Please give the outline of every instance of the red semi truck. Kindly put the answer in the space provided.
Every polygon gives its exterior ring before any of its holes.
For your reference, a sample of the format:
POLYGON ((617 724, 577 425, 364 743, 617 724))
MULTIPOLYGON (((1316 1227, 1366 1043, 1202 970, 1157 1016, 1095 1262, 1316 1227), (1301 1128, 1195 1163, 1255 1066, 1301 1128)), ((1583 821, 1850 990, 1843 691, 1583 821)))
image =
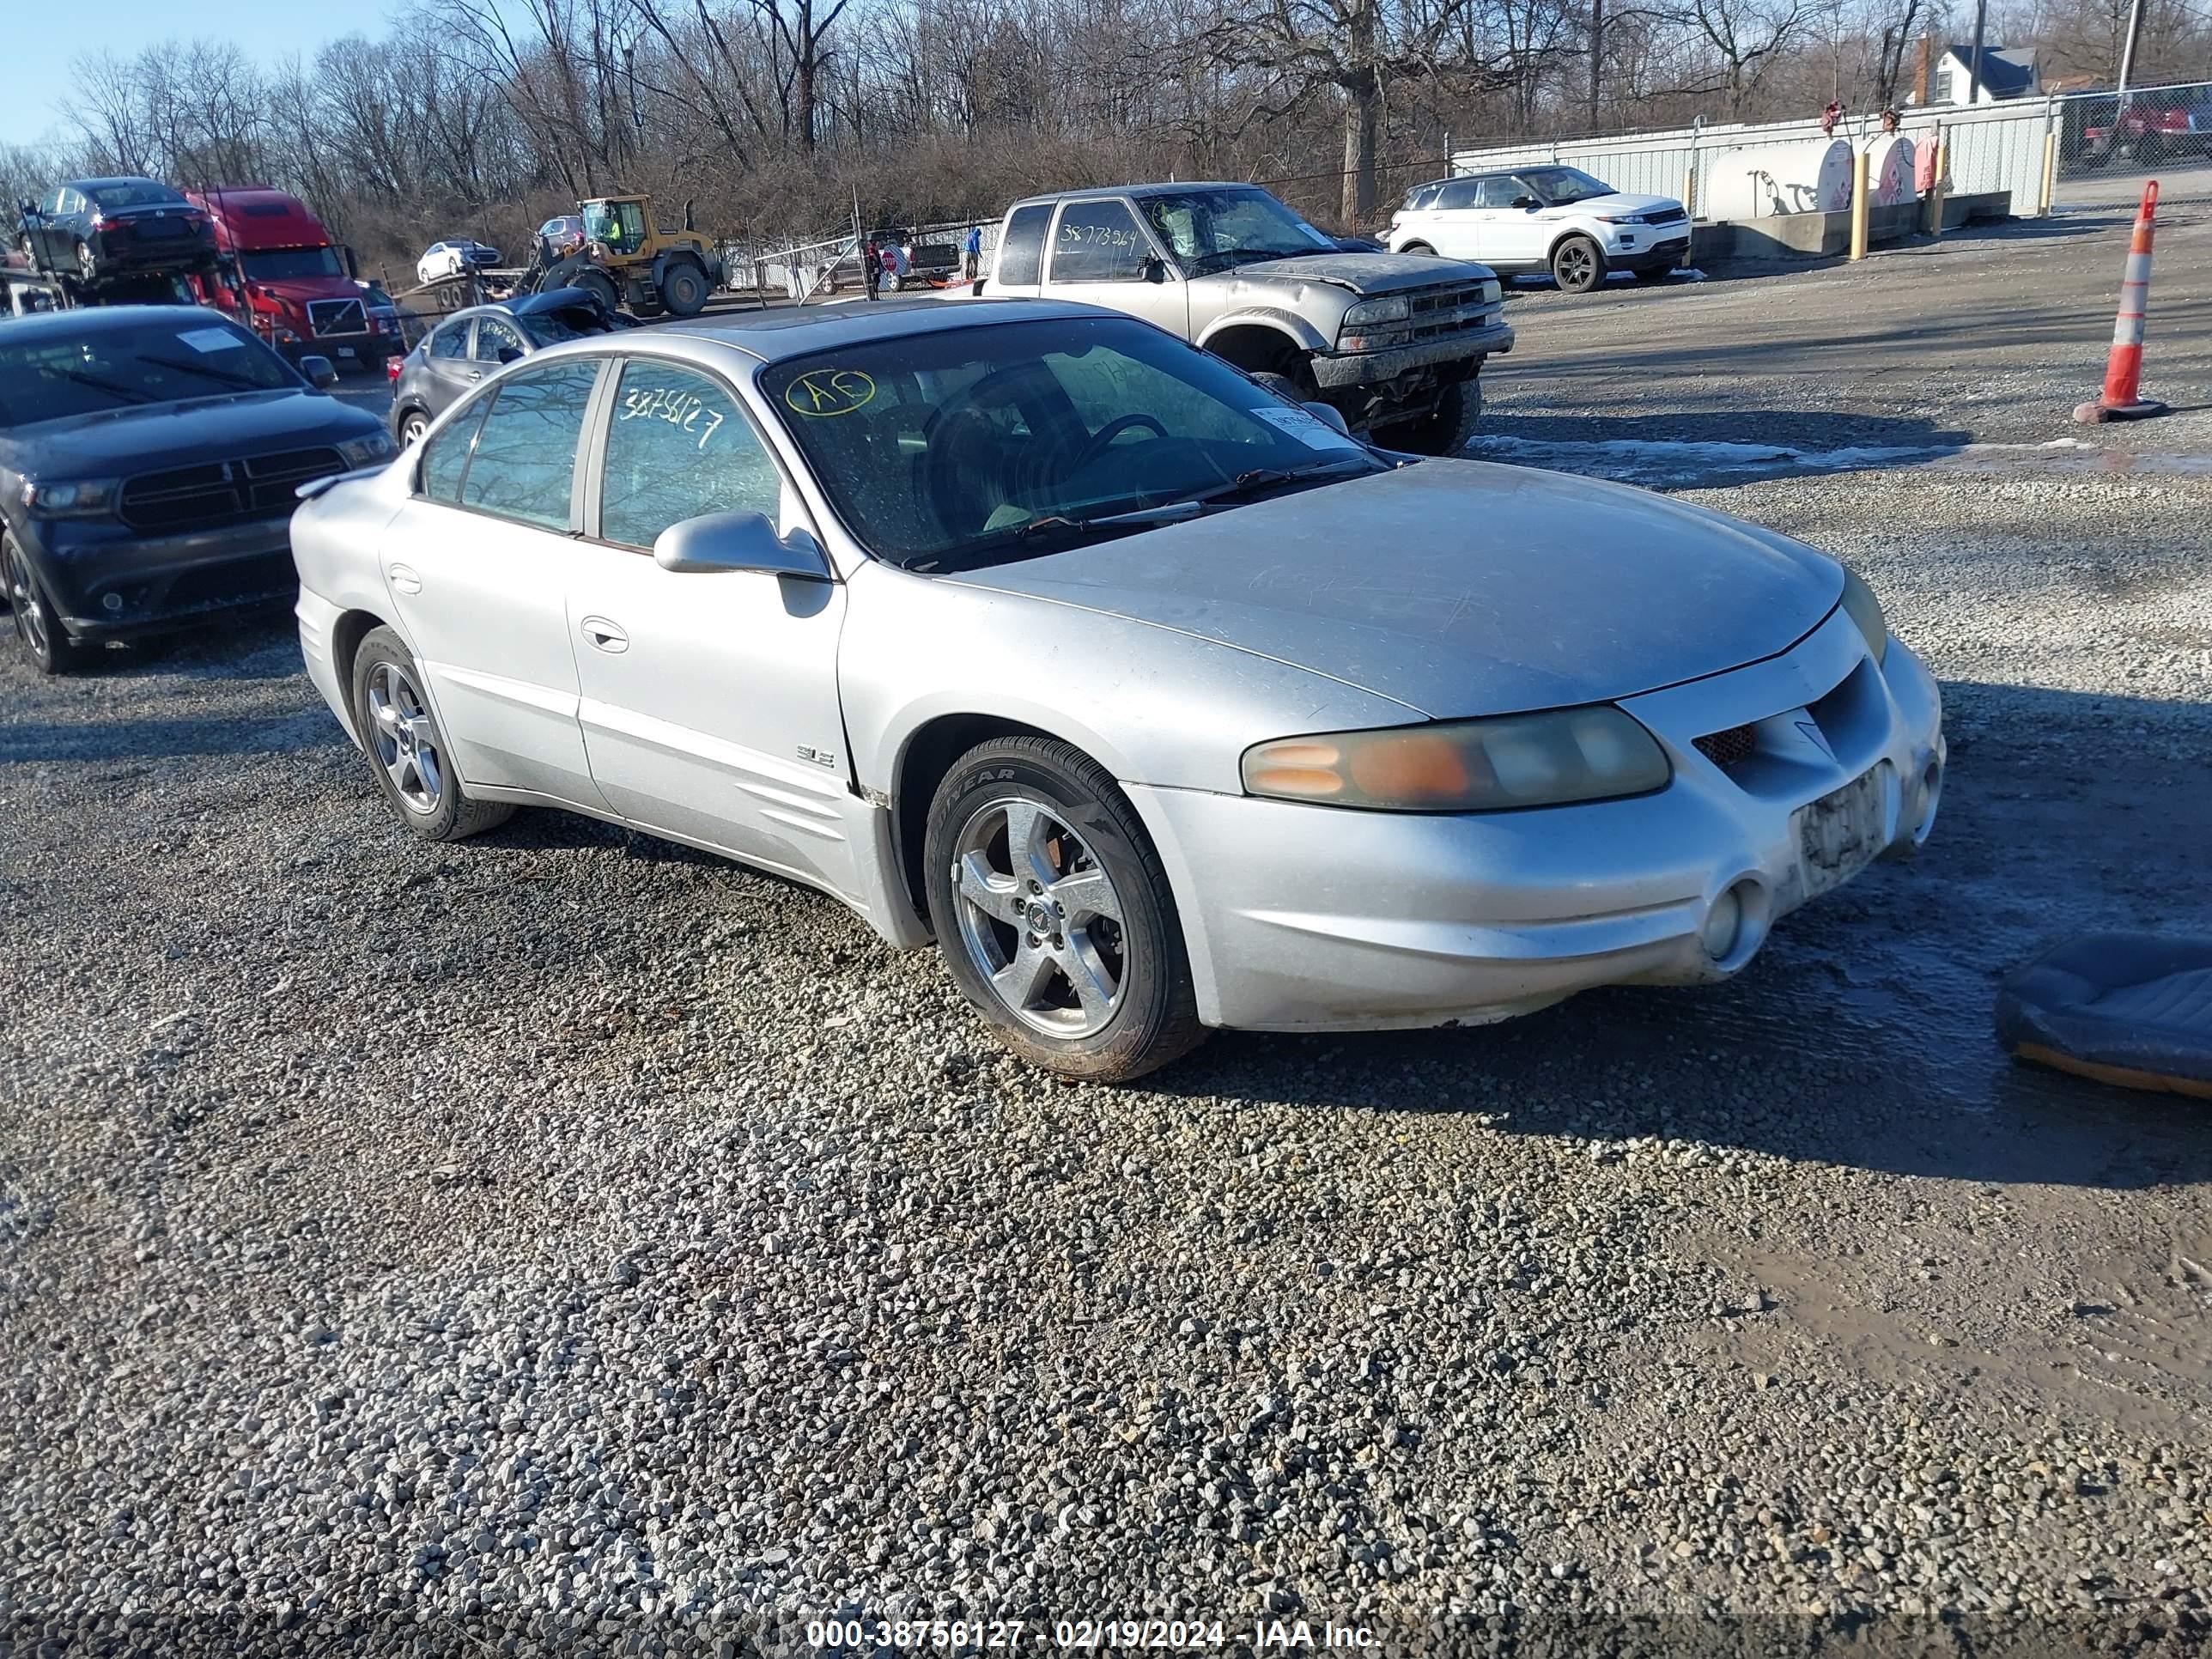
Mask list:
MULTIPOLYGON (((185 192, 187 199, 207 212, 214 222, 219 252, 229 257, 254 330, 293 360, 305 354, 349 356, 371 368, 406 349, 389 316, 379 315, 356 280, 353 257, 296 197, 264 186, 239 186, 185 192)), ((228 296, 210 291, 202 297, 228 309, 228 296)))

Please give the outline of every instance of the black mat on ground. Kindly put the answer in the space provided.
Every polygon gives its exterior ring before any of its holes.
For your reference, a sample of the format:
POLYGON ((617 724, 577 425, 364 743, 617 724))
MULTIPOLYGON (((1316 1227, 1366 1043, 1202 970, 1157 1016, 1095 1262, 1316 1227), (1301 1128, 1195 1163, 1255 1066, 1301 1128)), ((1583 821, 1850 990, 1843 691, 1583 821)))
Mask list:
POLYGON ((1996 1011, 1996 1032, 2004 1047, 2019 1057, 2128 1086, 2212 1097, 2212 939, 2099 933, 2069 939, 2013 971, 2000 986, 1996 1011))

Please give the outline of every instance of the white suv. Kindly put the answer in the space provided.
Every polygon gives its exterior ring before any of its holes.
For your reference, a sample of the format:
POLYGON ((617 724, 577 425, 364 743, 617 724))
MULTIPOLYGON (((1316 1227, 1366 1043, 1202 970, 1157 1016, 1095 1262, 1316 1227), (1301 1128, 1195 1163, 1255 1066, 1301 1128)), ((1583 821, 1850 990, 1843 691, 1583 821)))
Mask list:
POLYGON ((1580 293, 1599 285, 1611 271, 1627 270, 1644 281, 1658 281, 1686 255, 1690 240, 1689 217, 1680 201, 1662 197, 1625 194, 1571 166, 1546 165, 1431 181, 1407 192, 1384 238, 1392 252, 1434 254, 1479 262, 1503 274, 1550 272, 1563 290, 1580 293))

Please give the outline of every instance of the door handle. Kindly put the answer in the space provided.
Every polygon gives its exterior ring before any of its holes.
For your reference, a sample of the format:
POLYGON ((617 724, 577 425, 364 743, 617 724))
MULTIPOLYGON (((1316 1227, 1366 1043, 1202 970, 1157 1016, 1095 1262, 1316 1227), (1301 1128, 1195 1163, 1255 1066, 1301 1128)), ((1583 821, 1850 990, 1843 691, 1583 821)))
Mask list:
POLYGON ((484 371, 480 368, 465 371, 465 378, 472 382, 479 380, 483 378, 484 371))
POLYGON ((388 568, 387 574, 393 587, 398 592, 410 594, 420 593, 422 583, 418 573, 411 567, 403 563, 395 563, 388 568))
POLYGON ((611 653, 619 653, 627 650, 629 643, 629 635, 618 626, 605 617, 591 616, 582 619, 580 627, 586 638, 598 649, 611 653))

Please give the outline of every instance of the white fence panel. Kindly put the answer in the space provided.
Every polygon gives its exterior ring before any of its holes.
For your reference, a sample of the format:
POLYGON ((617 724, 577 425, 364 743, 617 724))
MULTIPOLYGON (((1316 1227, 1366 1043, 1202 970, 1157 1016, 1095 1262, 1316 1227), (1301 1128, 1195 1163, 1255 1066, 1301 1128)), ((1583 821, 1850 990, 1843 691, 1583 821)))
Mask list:
MULTIPOLYGON (((1558 162, 1583 168, 1624 191, 1671 196, 1683 201, 1695 217, 1711 217, 1704 179, 1724 155, 1732 169, 1758 165, 1751 153, 1768 146, 1799 146, 1823 137, 1817 119, 1779 123, 1704 125, 1647 132, 1532 142, 1455 151, 1450 160, 1455 174, 1558 162)), ((1901 130, 1917 147, 1934 140, 1939 127, 1946 147, 1950 192, 1955 195, 2009 191, 2015 216, 2045 210, 2045 136, 2054 131, 2056 100, 2039 97, 1985 106, 1913 108, 1902 112, 1901 130)), ((1862 149, 1880 134, 1873 118, 1852 118, 1838 125, 1834 136, 1862 149)))

